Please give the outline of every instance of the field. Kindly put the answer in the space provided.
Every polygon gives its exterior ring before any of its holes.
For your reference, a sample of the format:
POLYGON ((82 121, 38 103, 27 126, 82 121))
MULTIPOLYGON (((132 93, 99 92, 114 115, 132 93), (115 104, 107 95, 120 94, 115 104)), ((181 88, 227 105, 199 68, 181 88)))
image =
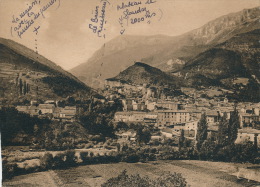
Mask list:
POLYGON ((179 172, 186 178, 189 185, 193 187, 208 187, 217 186, 221 187, 232 186, 238 187, 241 186, 260 186, 260 166, 252 165, 225 163, 220 162, 192 161, 184 160, 180 161, 177 160, 173 161, 158 161, 146 163, 127 163, 107 164, 91 165, 81 166, 64 170, 54 170, 18 176, 9 181, 4 182, 2 186, 19 186, 23 187, 42 186, 54 187, 59 186, 73 187, 84 186, 99 186, 108 179, 117 175, 126 168, 128 174, 139 174, 142 176, 147 176, 153 179, 155 179, 165 172, 179 172))

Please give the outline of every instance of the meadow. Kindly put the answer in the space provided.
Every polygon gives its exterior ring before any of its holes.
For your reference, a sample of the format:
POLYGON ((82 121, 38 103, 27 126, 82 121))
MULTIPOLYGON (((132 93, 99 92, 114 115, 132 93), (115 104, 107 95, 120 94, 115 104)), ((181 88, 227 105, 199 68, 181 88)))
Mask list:
POLYGON ((52 170, 24 175, 17 176, 10 180, 4 181, 3 186, 20 186, 24 187, 39 186, 51 186, 49 187, 64 186, 68 187, 89 186, 98 187, 110 178, 117 176, 126 168, 128 174, 139 174, 142 176, 147 176, 152 179, 155 179, 165 172, 176 172, 181 173, 183 177, 185 177, 190 186, 199 187, 210 187, 214 186, 219 187, 234 186, 238 187, 241 186, 260 186, 260 166, 251 164, 240 164, 217 162, 186 160, 174 160, 172 161, 156 161, 145 163, 123 163, 123 162, 112 164, 101 164, 80 166, 62 170, 52 170))

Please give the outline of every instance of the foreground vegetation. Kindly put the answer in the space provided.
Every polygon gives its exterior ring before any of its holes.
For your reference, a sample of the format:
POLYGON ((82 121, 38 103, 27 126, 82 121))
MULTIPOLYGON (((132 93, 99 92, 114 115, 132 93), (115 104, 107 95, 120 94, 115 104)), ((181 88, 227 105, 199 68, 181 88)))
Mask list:
POLYGON ((142 177, 138 174, 134 175, 128 175, 126 170, 123 171, 123 172, 116 177, 111 178, 105 183, 100 186, 103 187, 117 187, 122 186, 137 187, 157 187, 161 186, 166 187, 186 187, 187 185, 187 183, 180 173, 176 173, 174 172, 173 174, 169 173, 161 175, 160 177, 155 180, 152 180, 147 177, 142 177))

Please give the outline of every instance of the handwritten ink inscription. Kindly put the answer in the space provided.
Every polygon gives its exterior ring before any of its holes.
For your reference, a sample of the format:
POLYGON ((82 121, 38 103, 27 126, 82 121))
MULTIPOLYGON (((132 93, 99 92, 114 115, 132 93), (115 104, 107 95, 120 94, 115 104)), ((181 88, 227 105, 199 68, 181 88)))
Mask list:
POLYGON ((27 3, 27 8, 20 12, 18 16, 13 15, 12 18, 11 35, 13 36, 14 34, 18 36, 20 39, 32 26, 33 28, 33 32, 37 35, 41 27, 39 26, 41 25, 37 25, 37 20, 38 22, 39 18, 45 18, 45 14, 48 9, 58 3, 58 8, 60 4, 60 0, 51 0, 45 4, 43 5, 42 5, 40 0, 35 0, 28 4, 27 3))
POLYGON ((98 37, 104 37, 105 39, 105 33, 104 31, 106 30, 105 25, 107 23, 106 16, 106 8, 110 3, 106 0, 101 0, 101 6, 96 6, 94 11, 92 12, 93 16, 90 20, 92 22, 89 25, 89 29, 91 29, 93 33, 96 33, 98 37))
POLYGON ((121 27, 120 34, 123 34, 128 26, 140 23, 144 23, 151 24, 152 19, 158 15, 159 14, 155 11, 151 9, 151 5, 156 3, 156 0, 146 0, 144 1, 136 1, 130 2, 132 1, 126 2, 128 3, 123 2, 117 5, 117 12, 118 10, 121 14, 119 18, 118 19, 120 26, 121 27))

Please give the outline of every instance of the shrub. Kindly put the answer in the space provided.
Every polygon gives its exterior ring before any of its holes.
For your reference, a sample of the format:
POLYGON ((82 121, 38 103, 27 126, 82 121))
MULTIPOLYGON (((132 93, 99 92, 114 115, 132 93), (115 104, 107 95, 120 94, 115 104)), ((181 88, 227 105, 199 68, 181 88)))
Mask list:
POLYGON ((116 177, 114 178, 109 179, 106 183, 102 184, 101 187, 116 187, 120 186, 143 187, 150 187, 150 182, 148 178, 147 177, 143 178, 138 175, 134 175, 130 176, 126 174, 126 170, 123 171, 123 172, 116 177))
POLYGON ((149 179, 148 177, 142 177, 139 175, 138 174, 134 175, 127 175, 127 173, 125 169, 123 172, 116 177, 110 179, 105 183, 100 186, 105 187, 116 187, 120 186, 143 187, 156 187, 160 186, 167 187, 186 187, 187 185, 186 179, 182 177, 182 175, 178 173, 172 173, 174 174, 168 173, 164 174, 154 181, 149 179))
POLYGON ((43 157, 40 158, 40 165, 41 169, 46 170, 51 169, 53 166, 53 156, 52 154, 47 152, 48 153, 45 153, 43 157))
POLYGON ((93 157, 94 155, 94 153, 92 152, 90 152, 90 157, 93 157))
POLYGON ((62 168, 66 165, 64 165, 65 161, 65 154, 61 153, 58 153, 53 159, 53 167, 56 169, 62 168))
POLYGON ((80 157, 83 162, 84 163, 85 163, 89 160, 88 157, 88 152, 80 152, 80 157))
POLYGON ((77 159, 75 155, 75 151, 73 150, 69 150, 64 153, 65 157, 65 167, 70 167, 76 165, 76 161, 77 159))
POLYGON ((121 161, 130 163, 134 163, 139 161, 140 159, 138 155, 134 153, 128 153, 123 156, 121 161))
POLYGON ((157 180, 153 181, 153 184, 150 186, 159 187, 157 186, 170 187, 186 187, 187 185, 186 179, 183 177, 182 176, 180 173, 177 173, 173 172, 175 173, 170 174, 172 173, 167 173, 160 176, 157 180))
POLYGON ((206 140, 206 142, 205 140, 201 146, 199 154, 199 156, 201 159, 212 160, 213 160, 216 154, 217 150, 217 146, 214 141, 212 141, 206 140))
POLYGON ((2 176, 3 180, 8 179, 10 179, 17 174, 18 168, 17 164, 13 163, 10 163, 12 164, 3 161, 3 165, 2 176))

